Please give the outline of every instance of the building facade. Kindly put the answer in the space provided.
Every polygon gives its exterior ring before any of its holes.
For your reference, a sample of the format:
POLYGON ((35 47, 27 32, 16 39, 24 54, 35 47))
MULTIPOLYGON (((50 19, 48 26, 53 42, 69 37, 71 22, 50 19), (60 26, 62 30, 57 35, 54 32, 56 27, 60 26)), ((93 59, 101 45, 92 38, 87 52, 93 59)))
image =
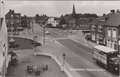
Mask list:
POLYGON ((87 18, 79 18, 78 20, 77 18, 76 25, 76 29, 83 30, 90 30, 89 19, 87 18))
POLYGON ((94 24, 91 24, 91 40, 98 44, 105 45, 106 45, 105 40, 105 24, 104 26, 105 22, 105 18, 102 16, 98 18, 97 19, 94 24))
POLYGON ((11 30, 16 33, 18 31, 17 28, 21 26, 21 14, 19 13, 15 13, 13 9, 12 11, 11 8, 8 13, 5 15, 7 28, 8 28, 8 31, 12 31, 11 30))
POLYGON ((93 21, 94 23, 94 19, 95 21, 97 17, 95 14, 82 14, 76 13, 74 4, 73 7, 72 14, 66 14, 65 17, 66 21, 67 19, 66 23, 67 21, 68 28, 78 30, 89 30, 91 25, 90 25, 93 21))
POLYGON ((96 43, 99 44, 106 45, 105 40, 105 24, 104 26, 105 21, 104 17, 100 17, 102 18, 99 18, 98 22, 96 24, 96 43))
POLYGON ((120 13, 117 9, 117 11, 113 10, 111 10, 111 12, 106 15, 104 15, 97 20, 97 23, 91 26, 91 40, 97 43, 97 44, 101 44, 114 49, 117 50, 118 50, 118 45, 119 47, 118 42, 118 41, 120 33, 120 13))
POLYGON ((57 17, 49 17, 47 21, 48 28, 49 27, 57 27, 59 24, 59 18, 57 17))
POLYGON ((0 77, 5 77, 6 72, 7 74, 7 69, 9 65, 10 59, 11 59, 9 54, 8 53, 8 39, 7 26, 6 25, 4 11, 3 12, 4 8, 3 10, 4 4, 4 2, 2 1, 0 1, 0 5, 1 9, 0 14, 0 77))
POLYGON ((119 37, 118 39, 120 32, 120 13, 117 9, 116 13, 115 10, 111 10, 111 12, 107 15, 106 16, 106 24, 105 22, 106 30, 106 46, 112 48, 116 50, 118 50, 118 41, 119 37))
POLYGON ((30 23, 31 19, 25 15, 23 16, 21 16, 21 27, 25 28, 29 28, 30 27, 30 23))

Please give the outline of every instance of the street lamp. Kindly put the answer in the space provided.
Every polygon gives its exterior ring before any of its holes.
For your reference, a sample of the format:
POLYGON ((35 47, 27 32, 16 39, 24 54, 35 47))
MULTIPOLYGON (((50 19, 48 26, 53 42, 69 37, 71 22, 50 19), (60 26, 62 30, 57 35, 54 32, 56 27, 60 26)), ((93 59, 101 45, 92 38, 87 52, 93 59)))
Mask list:
POLYGON ((43 25, 43 43, 45 46, 45 25, 43 25))
POLYGON ((64 52, 63 54, 63 66, 65 66, 65 58, 66 54, 64 52))
POLYGON ((33 31, 33 20, 32 22, 32 33, 33 31))
POLYGON ((12 33, 14 23, 13 18, 15 16, 11 15, 11 23, 10 21, 11 27, 11 39, 13 36, 13 31, 12 33))

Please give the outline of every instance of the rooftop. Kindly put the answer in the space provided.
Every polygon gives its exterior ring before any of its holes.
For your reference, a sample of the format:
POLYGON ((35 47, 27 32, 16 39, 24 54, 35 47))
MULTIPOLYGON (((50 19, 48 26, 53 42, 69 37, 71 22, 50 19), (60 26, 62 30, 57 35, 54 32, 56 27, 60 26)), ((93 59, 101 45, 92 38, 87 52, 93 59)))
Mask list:
POLYGON ((105 25, 114 26, 119 26, 120 24, 120 13, 111 13, 106 16, 104 17, 107 18, 108 18, 105 23, 105 25))

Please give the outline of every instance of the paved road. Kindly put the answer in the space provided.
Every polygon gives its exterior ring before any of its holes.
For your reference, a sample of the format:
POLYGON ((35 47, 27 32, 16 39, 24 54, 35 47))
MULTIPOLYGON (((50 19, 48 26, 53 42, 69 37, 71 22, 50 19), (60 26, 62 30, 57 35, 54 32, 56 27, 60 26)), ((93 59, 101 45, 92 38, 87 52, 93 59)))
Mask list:
POLYGON ((60 37, 64 38, 62 37, 67 38, 68 38, 68 35, 73 35, 77 32, 74 32, 70 33, 69 31, 65 30, 63 31, 59 29, 55 28, 47 28, 46 31, 47 29, 50 33, 50 37, 57 38, 62 38, 60 37))
POLYGON ((55 38, 62 37, 65 35, 62 35, 59 29, 53 29, 47 28, 48 31, 49 29, 50 35, 51 36, 55 38))
POLYGON ((78 56, 78 58, 77 59, 73 59, 72 61, 72 59, 70 60, 66 59, 67 62, 72 66, 74 67, 72 68, 76 68, 71 70, 78 71, 78 74, 79 72, 82 76, 87 77, 110 77, 111 76, 112 77, 117 76, 107 71, 103 68, 98 66, 94 61, 92 58, 92 50, 89 48, 73 41, 69 39, 60 39, 56 41, 60 42, 63 46, 64 46, 71 50, 72 51, 76 53, 77 54, 72 56, 78 56))

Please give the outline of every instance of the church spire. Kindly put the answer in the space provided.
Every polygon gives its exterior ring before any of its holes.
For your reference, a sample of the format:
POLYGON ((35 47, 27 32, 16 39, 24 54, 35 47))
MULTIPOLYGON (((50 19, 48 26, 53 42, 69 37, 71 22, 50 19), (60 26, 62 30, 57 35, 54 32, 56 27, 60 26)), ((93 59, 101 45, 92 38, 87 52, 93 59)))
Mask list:
POLYGON ((76 15, 75 8, 74 4, 73 3, 73 8, 72 15, 75 16, 76 15))

